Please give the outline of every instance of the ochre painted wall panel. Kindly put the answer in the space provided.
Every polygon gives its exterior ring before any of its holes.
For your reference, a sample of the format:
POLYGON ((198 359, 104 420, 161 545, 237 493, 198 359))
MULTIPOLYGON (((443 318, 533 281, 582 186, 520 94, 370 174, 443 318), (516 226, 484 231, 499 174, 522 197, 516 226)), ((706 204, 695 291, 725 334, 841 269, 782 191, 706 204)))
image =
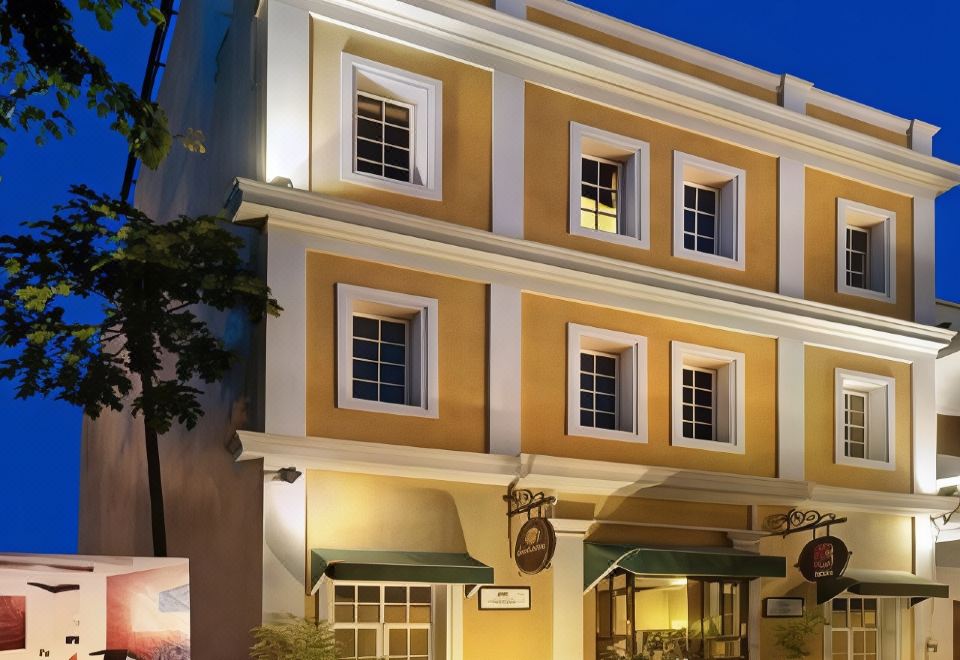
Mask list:
POLYGON ((806 479, 817 483, 852 488, 896 492, 911 492, 912 439, 911 368, 909 364, 807 345, 805 352, 805 461, 806 479), (895 378, 895 470, 887 470, 835 464, 835 370, 838 368, 895 378))
POLYGON ((937 423, 937 453, 960 457, 960 416, 938 414, 937 423))
POLYGON ((313 24, 313 41, 311 130, 312 134, 311 187, 313 191, 485 230, 490 228, 492 133, 492 77, 488 71, 317 20, 313 24), (442 201, 433 201, 340 181, 340 67, 341 51, 443 81, 442 114, 443 133, 442 138, 442 201))
POLYGON ((805 297, 810 300, 908 320, 913 320, 913 215, 912 198, 808 167, 805 176, 805 297), (896 212, 896 302, 892 303, 837 292, 837 203, 838 197, 896 212))
POLYGON ((777 282, 777 164, 775 158, 592 103, 528 83, 526 87, 526 119, 525 238, 531 240, 767 291, 776 291, 777 282), (650 250, 569 234, 568 206, 570 125, 572 121, 650 143, 650 250), (746 170, 746 268, 740 270, 672 256, 673 190, 673 154, 675 150, 746 170))
POLYGON ((364 261, 311 252, 307 259, 307 364, 306 419, 307 435, 478 452, 484 452, 486 443, 486 287, 481 284, 364 261), (439 316, 439 419, 434 419, 336 408, 336 286, 338 282, 438 299, 439 316))
POLYGON ((771 89, 767 89, 654 50, 624 39, 620 39, 554 15, 540 9, 531 7, 527 11, 528 20, 586 40, 651 62, 771 103, 777 103, 777 92, 771 89))
POLYGON ((774 477, 776 468, 776 342, 770 338, 754 336, 531 294, 524 294, 522 308, 522 450, 527 453, 631 463, 637 463, 774 477), (566 435, 566 359, 568 322, 645 336, 648 343, 648 388, 649 442, 637 443, 566 435), (670 446, 670 344, 671 340, 741 352, 746 355, 746 453, 738 454, 670 446))
POLYGON ((906 133, 902 133, 883 128, 827 109, 813 104, 808 104, 806 111, 808 115, 835 125, 865 134, 900 146, 909 147, 909 142, 906 133))

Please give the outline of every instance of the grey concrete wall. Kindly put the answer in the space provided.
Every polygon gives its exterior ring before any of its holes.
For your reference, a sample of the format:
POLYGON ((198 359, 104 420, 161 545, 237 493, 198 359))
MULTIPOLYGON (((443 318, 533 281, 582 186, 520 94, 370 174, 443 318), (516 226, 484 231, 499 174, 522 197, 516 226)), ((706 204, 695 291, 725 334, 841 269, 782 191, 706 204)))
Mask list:
MULTIPOLYGON (((260 623, 263 479, 259 462, 236 464, 224 445, 237 428, 257 429, 259 422, 262 328, 251 327, 244 313, 215 314, 208 320, 240 358, 223 383, 206 387, 201 403, 206 414, 194 430, 175 427, 160 439, 169 556, 189 557, 191 574, 191 620, 193 657, 205 660, 235 660, 248 657, 249 629, 260 623)), ((160 221, 182 214, 217 213, 222 207, 234 176, 257 176, 257 98, 253 46, 255 0, 183 0, 158 97, 167 112, 174 133, 200 128, 206 136, 207 154, 190 153, 175 143, 168 158, 156 172, 141 168, 135 199, 139 207, 160 221)), ((151 556, 152 546, 142 422, 128 413, 107 413, 96 420, 84 420, 82 437, 79 552, 91 554, 151 556)), ((262 238, 248 233, 251 251, 260 245, 262 238)))

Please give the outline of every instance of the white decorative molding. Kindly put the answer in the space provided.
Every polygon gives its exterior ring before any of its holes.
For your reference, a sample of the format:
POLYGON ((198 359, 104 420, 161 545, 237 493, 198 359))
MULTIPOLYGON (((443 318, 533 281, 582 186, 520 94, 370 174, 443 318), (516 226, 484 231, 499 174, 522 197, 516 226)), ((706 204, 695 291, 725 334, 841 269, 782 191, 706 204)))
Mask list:
POLYGON ((228 203, 227 215, 240 222, 254 222, 269 217, 269 227, 300 231, 301 250, 320 249, 484 281, 510 284, 524 289, 583 300, 769 336, 790 337, 865 354, 910 361, 920 354, 934 355, 954 337, 952 331, 888 317, 719 282, 563 248, 505 237, 479 230, 332 197, 239 179, 228 203))
POLYGON ((265 110, 264 120, 265 180, 271 181, 278 177, 289 179, 294 188, 306 190, 310 188, 309 175, 310 153, 310 17, 306 8, 272 0, 268 5, 266 26, 266 70, 263 82, 265 110))
POLYGON ((802 162, 786 158, 778 158, 778 289, 780 294, 796 298, 803 298, 805 289, 804 243, 805 229, 805 168, 802 162))
POLYGON ((910 148, 923 154, 930 156, 933 154, 933 138, 939 132, 940 127, 927 123, 917 119, 912 119, 910 123, 907 133, 909 140, 910 148))
POLYGON ((581 657, 584 634, 583 591, 584 569, 584 538, 586 530, 584 523, 589 521, 550 519, 556 533, 555 551, 551 561, 552 587, 552 660, 568 660, 581 657))
POLYGON ((801 114, 805 114, 809 95, 813 87, 813 83, 788 74, 782 74, 778 89, 779 103, 784 108, 801 114))
POLYGON ((512 16, 522 19, 526 19, 527 0, 495 0, 495 9, 506 13, 512 16))
POLYGON ((927 196, 914 196, 913 201, 913 270, 914 320, 918 323, 933 325, 937 322, 935 284, 935 199, 927 196))
POLYGON ((492 144, 492 232, 516 238, 524 238, 524 210, 525 124, 524 120, 525 84, 524 79, 496 69, 493 73, 492 144))
POLYGON ((919 357, 911 366, 912 398, 912 453, 913 489, 915 493, 933 494, 938 492, 937 421, 936 371, 937 367, 935 357, 919 357))
POLYGON ((488 373, 488 415, 489 453, 515 456, 521 453, 521 382, 522 296, 519 288, 498 284, 490 284, 489 292, 488 326, 489 330, 488 373))
POLYGON ((799 480, 805 479, 805 404, 806 400, 805 383, 805 347, 802 341, 780 337, 777 341, 777 443, 778 477, 799 480))
POLYGON ((300 469, 322 470, 506 486, 519 476, 522 486, 557 490, 561 492, 604 495, 627 495, 684 501, 735 504, 830 507, 845 512, 875 512, 899 515, 940 515, 954 511, 960 498, 931 495, 861 490, 776 478, 527 454, 506 456, 319 437, 292 437, 241 430, 236 432, 233 453, 237 461, 263 459, 269 465, 295 465, 300 469))
POLYGON ((677 71, 475 4, 458 0, 411 0, 401 3, 384 0, 288 0, 311 10, 321 19, 365 30, 495 70, 503 70, 532 82, 663 121, 755 149, 800 160, 817 167, 910 194, 924 189, 942 192, 960 181, 960 167, 879 139, 803 115, 677 71))
POLYGON ((737 530, 726 532, 727 538, 731 541, 733 548, 737 550, 756 553, 759 552, 759 541, 770 536, 770 532, 755 530, 737 530))

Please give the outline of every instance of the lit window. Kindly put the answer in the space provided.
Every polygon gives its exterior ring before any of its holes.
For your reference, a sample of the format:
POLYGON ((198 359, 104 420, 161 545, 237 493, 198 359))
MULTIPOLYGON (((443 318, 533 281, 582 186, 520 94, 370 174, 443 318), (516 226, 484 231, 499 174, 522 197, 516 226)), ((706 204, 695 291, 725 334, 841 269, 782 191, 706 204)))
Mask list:
POLYGON ((895 382, 893 378, 871 374, 838 369, 835 375, 836 401, 836 463, 884 469, 894 469, 894 406, 895 382))
POLYGON ((646 142, 614 134, 571 121, 570 130, 570 143, 569 230, 571 234, 643 248, 649 248, 649 146, 646 142))
POLYGON ((880 599, 872 598, 836 598, 831 601, 831 611, 830 618, 831 630, 830 639, 832 660, 876 660, 880 659, 881 633, 880 599))
POLYGON ((337 284, 338 352, 338 407, 406 415, 438 417, 437 300, 343 284, 337 284))
POLYGON ((568 434, 617 440, 646 442, 646 338, 633 335, 568 323, 568 434))
POLYGON ((744 170, 674 151, 674 256, 740 269, 745 268, 745 190, 746 174, 744 170))
POLYGON ((430 586, 359 584, 337 583, 333 588, 333 624, 338 660, 429 660, 433 656, 431 648, 432 604, 432 590, 430 586))
POLYGON ((840 292, 892 302, 895 302, 895 213, 844 199, 838 199, 837 212, 837 270, 838 276, 837 287, 840 292))
POLYGON ((346 53, 341 53, 341 178, 352 183, 435 200, 441 199, 442 150, 441 145, 442 129, 441 125, 442 85, 440 81, 346 53))
POLYGON ((745 395, 745 356, 741 353, 671 341, 672 409, 672 445, 736 453, 744 453, 745 395))

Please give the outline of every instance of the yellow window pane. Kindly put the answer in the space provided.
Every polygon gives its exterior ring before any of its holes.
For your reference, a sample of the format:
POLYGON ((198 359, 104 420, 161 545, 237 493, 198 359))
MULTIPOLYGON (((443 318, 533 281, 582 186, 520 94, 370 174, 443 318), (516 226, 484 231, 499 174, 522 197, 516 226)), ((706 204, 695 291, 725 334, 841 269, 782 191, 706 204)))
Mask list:
MULTIPOLYGON (((615 216, 603 215, 599 215, 597 218, 597 226, 598 230, 609 233, 617 233, 617 221, 615 216)), ((615 209, 613 211, 615 214, 615 209)))
MULTIPOLYGON (((595 214, 591 211, 581 209, 580 216, 580 221, 581 227, 591 229, 595 229, 596 218, 595 214)), ((588 200, 583 200, 584 203, 588 200)))
POLYGON ((406 623, 406 605, 386 605, 384 608, 384 621, 387 623, 406 623))
POLYGON ((363 658, 373 658, 377 657, 377 631, 372 629, 359 629, 357 632, 357 643, 358 657, 363 658))
POLYGON ((853 652, 859 654, 865 652, 865 639, 866 633, 863 631, 853 631, 853 652))
POLYGON ((866 639, 865 650, 869 653, 876 653, 877 649, 877 638, 876 634, 872 632, 868 632, 866 635, 866 639))
POLYGON ((360 605, 358 608, 358 621, 366 623, 378 623, 380 620, 379 616, 380 614, 380 609, 378 605, 360 605))
POLYGON ((351 605, 335 605, 335 622, 342 622, 347 623, 354 622, 354 607, 351 605))
POLYGON ((388 646, 388 656, 405 656, 408 654, 407 643, 407 629, 392 629, 389 631, 388 646))
POLYGON ((876 612, 871 610, 864 611, 864 627, 871 628, 876 628, 877 622, 876 612))
POLYGON ((430 623, 431 616, 430 615, 430 606, 412 605, 410 607, 409 619, 411 623, 430 623))
POLYGON ((425 629, 410 629, 410 653, 414 655, 420 655, 427 656, 429 649, 429 630, 425 629))
POLYGON ((355 631, 352 629, 335 630, 335 639, 338 649, 338 658, 346 659, 355 658, 356 654, 355 631))
POLYGON ((847 619, 847 615, 846 611, 833 611, 831 625, 836 628, 846 628, 847 619))
POLYGON ((832 647, 834 653, 842 653, 845 657, 848 646, 848 633, 845 631, 834 631, 832 634, 832 647))

